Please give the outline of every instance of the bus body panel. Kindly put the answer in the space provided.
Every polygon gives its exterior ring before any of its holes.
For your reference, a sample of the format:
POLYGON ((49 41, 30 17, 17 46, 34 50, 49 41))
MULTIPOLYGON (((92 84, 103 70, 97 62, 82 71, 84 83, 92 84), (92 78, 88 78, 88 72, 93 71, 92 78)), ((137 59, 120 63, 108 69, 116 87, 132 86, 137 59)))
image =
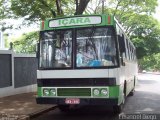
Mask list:
POLYGON ((37 78, 40 79, 49 78, 47 79, 52 78, 104 78, 109 77, 113 78, 113 77, 118 79, 118 69, 120 68, 115 68, 113 69, 91 69, 75 70, 38 70, 37 73, 37 78))

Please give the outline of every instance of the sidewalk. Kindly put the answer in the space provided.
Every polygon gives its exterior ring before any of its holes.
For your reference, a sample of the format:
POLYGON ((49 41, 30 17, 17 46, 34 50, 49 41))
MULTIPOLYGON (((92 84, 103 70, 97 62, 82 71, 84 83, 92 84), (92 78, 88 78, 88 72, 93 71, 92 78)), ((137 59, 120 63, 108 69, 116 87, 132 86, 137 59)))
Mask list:
POLYGON ((56 106, 54 105, 42 105, 36 104, 36 101, 35 96, 36 98, 36 93, 23 93, 25 94, 20 94, 6 97, 0 98, 0 120, 29 120, 30 117, 40 113, 54 108, 56 106))

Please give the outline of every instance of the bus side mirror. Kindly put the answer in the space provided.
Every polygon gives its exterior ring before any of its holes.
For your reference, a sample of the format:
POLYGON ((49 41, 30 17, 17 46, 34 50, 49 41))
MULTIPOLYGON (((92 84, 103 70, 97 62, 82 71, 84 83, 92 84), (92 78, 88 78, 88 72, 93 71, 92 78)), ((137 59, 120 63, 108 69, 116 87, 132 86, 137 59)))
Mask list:
POLYGON ((119 48, 121 53, 123 53, 127 50, 125 50, 125 45, 124 36, 122 35, 123 36, 118 35, 119 48))
POLYGON ((40 48, 40 43, 37 43, 36 46, 36 58, 39 58, 40 48))

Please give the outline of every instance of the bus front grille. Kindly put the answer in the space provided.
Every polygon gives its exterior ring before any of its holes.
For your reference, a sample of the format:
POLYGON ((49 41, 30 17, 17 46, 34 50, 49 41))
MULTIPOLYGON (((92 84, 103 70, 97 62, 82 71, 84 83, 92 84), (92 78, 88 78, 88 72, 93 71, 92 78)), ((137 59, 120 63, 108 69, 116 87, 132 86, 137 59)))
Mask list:
POLYGON ((91 88, 57 88, 57 96, 91 96, 91 88))
POLYGON ((55 79, 38 79, 37 82, 38 86, 41 87, 74 87, 72 86, 76 87, 80 87, 95 86, 112 86, 116 85, 116 78, 57 78, 55 79))

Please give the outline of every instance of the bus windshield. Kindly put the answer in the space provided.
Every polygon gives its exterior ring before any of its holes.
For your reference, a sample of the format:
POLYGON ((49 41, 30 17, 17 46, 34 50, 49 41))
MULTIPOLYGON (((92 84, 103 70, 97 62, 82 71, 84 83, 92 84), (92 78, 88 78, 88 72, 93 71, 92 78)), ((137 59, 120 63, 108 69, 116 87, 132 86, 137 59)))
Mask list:
POLYGON ((102 67, 117 66, 117 60, 115 36, 112 27, 92 27, 90 28, 79 28, 67 30, 60 30, 46 31, 42 31, 40 34, 40 55, 39 64, 40 68, 44 69, 65 68, 79 68, 90 67, 88 68, 95 67, 102 67))
POLYGON ((76 67, 93 67, 110 66, 116 66, 117 64, 116 53, 115 36, 112 27, 103 27, 99 28, 94 28, 78 29, 77 32, 77 37, 76 44, 77 42, 76 59, 76 67))

